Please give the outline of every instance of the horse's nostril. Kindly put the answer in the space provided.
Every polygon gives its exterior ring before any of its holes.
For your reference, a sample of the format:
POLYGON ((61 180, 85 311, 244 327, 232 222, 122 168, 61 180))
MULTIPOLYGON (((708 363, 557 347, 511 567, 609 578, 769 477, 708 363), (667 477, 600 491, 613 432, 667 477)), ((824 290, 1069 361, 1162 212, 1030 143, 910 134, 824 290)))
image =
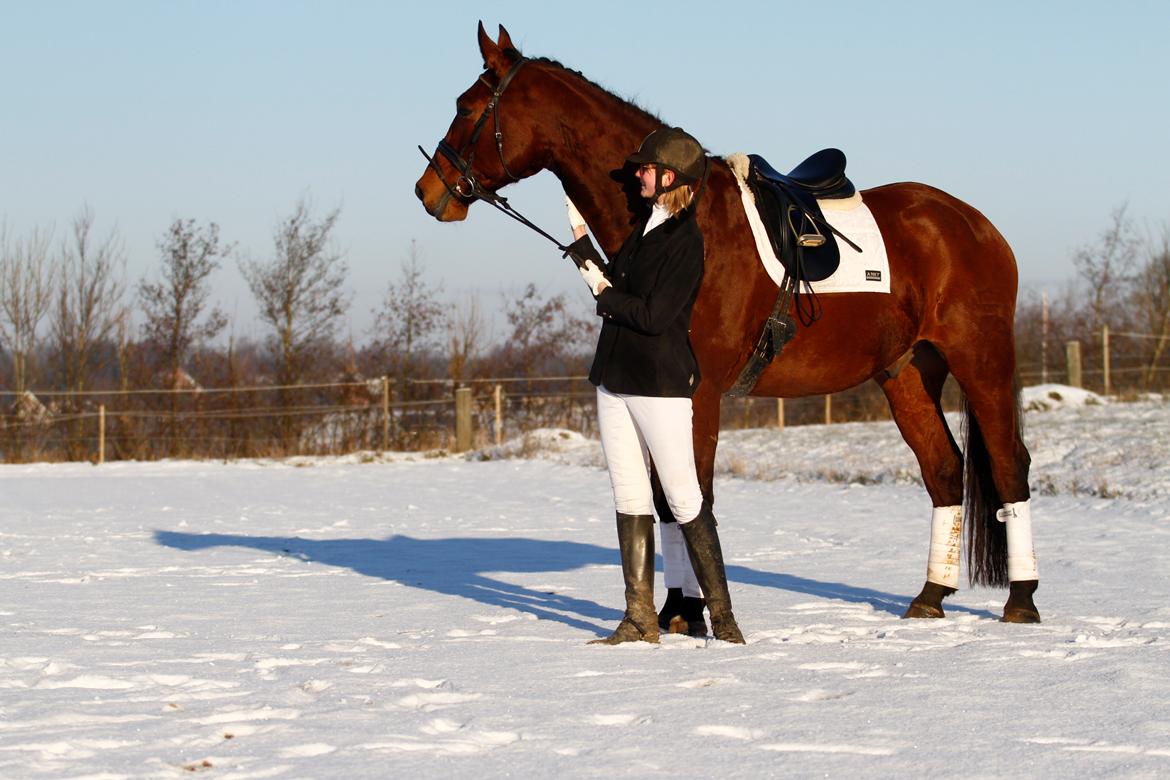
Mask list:
POLYGON ((415 191, 416 196, 420 201, 424 201, 424 194, 420 184, 416 184, 415 191))

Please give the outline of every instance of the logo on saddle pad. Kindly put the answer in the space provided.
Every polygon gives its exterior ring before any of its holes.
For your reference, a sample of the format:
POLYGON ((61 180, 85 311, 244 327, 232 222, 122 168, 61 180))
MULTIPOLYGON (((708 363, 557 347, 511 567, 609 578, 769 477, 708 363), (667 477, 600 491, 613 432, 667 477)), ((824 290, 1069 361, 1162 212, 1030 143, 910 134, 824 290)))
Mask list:
POLYGON ((882 280, 882 272, 879 270, 865 270, 865 277, 866 281, 870 281, 879 282, 882 280))

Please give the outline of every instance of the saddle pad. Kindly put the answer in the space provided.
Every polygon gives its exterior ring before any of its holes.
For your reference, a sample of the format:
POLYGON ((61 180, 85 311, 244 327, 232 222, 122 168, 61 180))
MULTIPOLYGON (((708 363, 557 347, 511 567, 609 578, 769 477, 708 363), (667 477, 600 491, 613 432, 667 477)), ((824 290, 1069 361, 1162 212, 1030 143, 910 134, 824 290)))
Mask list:
MULTIPOLYGON (((863 249, 860 254, 846 243, 836 239, 840 250, 841 262, 837 271, 824 280, 812 283, 812 289, 817 293, 847 293, 857 292, 890 293, 890 286, 888 258, 881 233, 873 216, 858 192, 849 198, 838 200, 819 200, 823 215, 830 224, 863 249)), ((785 275, 784 267, 774 253, 751 191, 746 183, 747 155, 735 154, 726 159, 734 174, 763 268, 779 287, 785 275)))

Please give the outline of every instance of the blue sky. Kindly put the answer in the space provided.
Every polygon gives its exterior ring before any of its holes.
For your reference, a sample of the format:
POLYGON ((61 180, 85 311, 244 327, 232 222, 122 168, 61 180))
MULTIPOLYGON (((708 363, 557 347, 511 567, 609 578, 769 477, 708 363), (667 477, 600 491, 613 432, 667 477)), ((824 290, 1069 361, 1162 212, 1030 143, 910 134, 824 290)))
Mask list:
MULTIPOLYGON (((550 293, 568 291, 587 310, 585 291, 569 264, 537 237, 481 205, 464 224, 440 225, 425 214, 412 192, 424 164, 415 146, 433 147, 454 116, 454 98, 478 77, 477 22, 504 24, 525 54, 553 57, 693 133, 714 153, 758 152, 783 170, 824 145, 846 150, 852 178, 861 188, 912 179, 943 188, 987 213, 1014 246, 1024 283, 1056 287, 1073 276, 1070 253, 1099 234, 1122 202, 1136 221, 1155 230, 1170 221, 1170 55, 1165 44, 1170 8, 1165 2, 943 2, 578 3, 200 2, 37 2, 1 0, 0 216, 13 234, 53 226, 60 237, 84 203, 93 209, 100 232, 117 226, 129 250, 129 276, 136 280, 157 266, 156 239, 176 216, 216 222, 243 254, 262 259, 270 254, 272 226, 306 195, 320 211, 342 207, 335 236, 351 267, 351 333, 363 341, 381 295, 415 239, 430 278, 452 298, 478 289, 488 309, 531 280, 550 293)), ((568 236, 557 181, 545 173, 504 192, 539 223, 568 236)), ((215 278, 216 299, 235 319, 236 335, 259 335, 250 294, 232 261, 215 278)))

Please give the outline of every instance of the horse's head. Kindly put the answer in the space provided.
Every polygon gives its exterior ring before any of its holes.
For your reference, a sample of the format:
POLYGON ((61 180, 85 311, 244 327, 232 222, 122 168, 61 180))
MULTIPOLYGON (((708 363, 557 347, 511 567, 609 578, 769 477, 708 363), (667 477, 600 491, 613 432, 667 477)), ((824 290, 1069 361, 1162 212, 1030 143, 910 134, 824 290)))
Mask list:
POLYGON ((530 102, 519 94, 520 89, 510 87, 526 61, 513 44, 506 30, 500 25, 498 40, 493 42, 480 22, 478 30, 479 47, 486 70, 456 101, 456 115, 423 174, 417 182, 415 191, 428 213, 441 221, 459 221, 466 218, 470 204, 479 197, 492 196, 500 187, 536 173, 539 165, 534 149, 534 135, 529 124, 521 121, 530 102))

